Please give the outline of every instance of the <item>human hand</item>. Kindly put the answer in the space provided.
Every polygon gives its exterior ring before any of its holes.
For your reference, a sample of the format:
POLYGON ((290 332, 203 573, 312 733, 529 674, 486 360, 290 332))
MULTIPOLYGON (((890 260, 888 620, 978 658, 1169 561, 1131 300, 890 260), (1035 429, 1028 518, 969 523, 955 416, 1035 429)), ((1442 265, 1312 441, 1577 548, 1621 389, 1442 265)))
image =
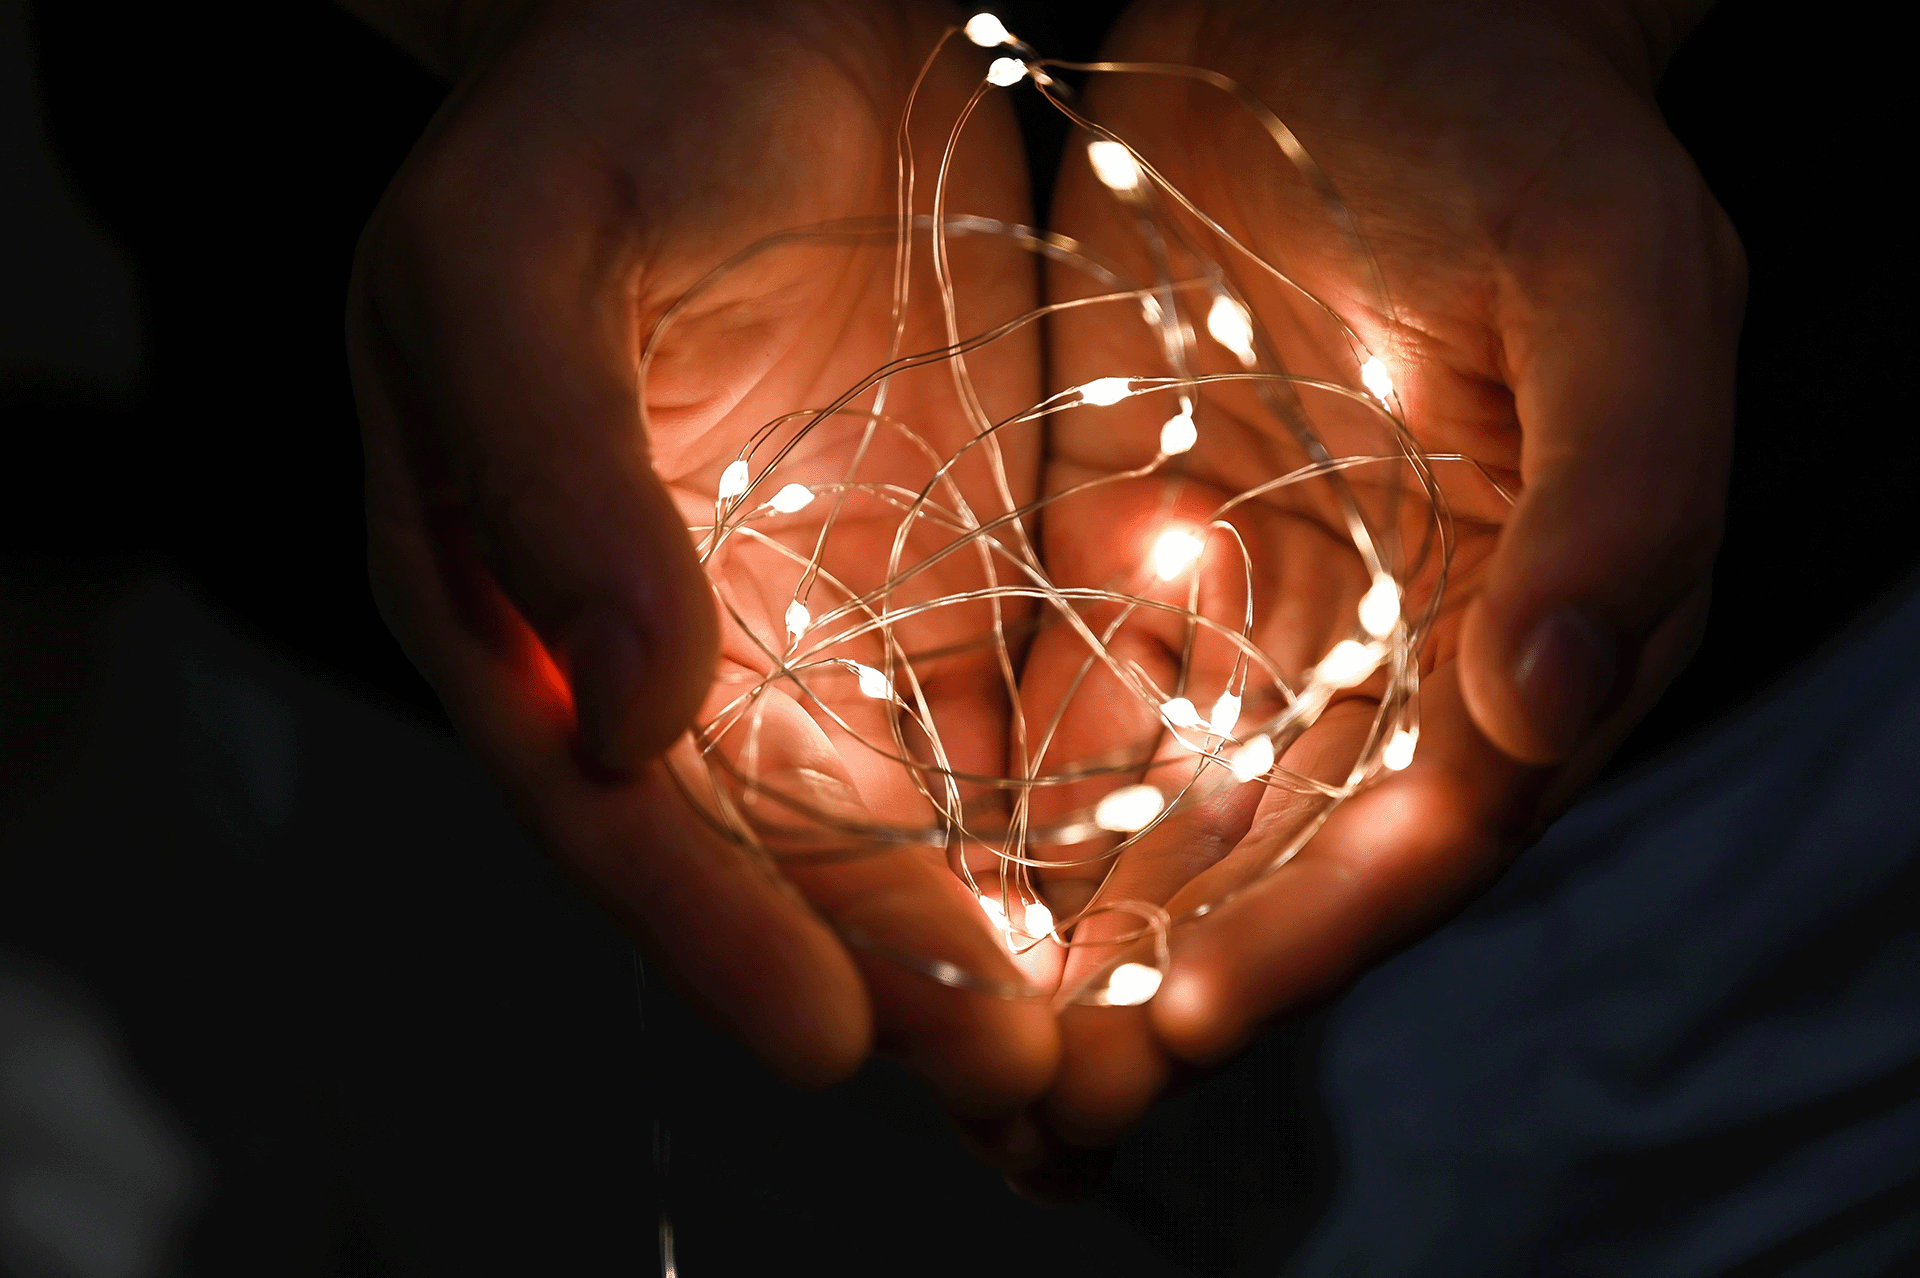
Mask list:
MULTIPOLYGON (((1658 10, 1517 3, 1237 4, 1142 4, 1115 29, 1107 58, 1204 66, 1232 76, 1280 113, 1339 187, 1376 254, 1393 309, 1384 315, 1325 220, 1274 172, 1267 135, 1236 122, 1228 99, 1186 82, 1098 75, 1087 109, 1238 237, 1330 301, 1388 366, 1405 419, 1426 451, 1475 463, 1435 466, 1458 533, 1451 581, 1422 663, 1421 738, 1412 766, 1345 803, 1291 862, 1174 934, 1172 967, 1157 998, 1142 1008, 1066 1007, 1061 1072, 1029 1123, 998 1125, 982 1142, 1002 1167, 1042 1184, 1061 1148, 1111 1143, 1181 1067, 1221 1060, 1269 1018, 1321 998, 1466 900, 1595 772, 1684 661, 1704 615, 1724 496, 1744 264, 1736 236, 1654 107, 1652 84, 1683 28, 1658 10)), ((1217 897, 1301 826, 1299 796, 1248 785, 1169 822, 1116 866, 1127 896, 1162 901, 1173 915, 1217 897)), ((1312 656, 1340 634, 1364 585, 1317 573, 1312 520, 1268 522, 1244 507, 1234 522, 1286 565, 1279 602, 1255 620, 1260 647, 1312 656)), ((1110 530, 1149 524, 1170 490, 1159 480, 1103 490, 1101 510, 1048 520, 1044 553, 1061 585, 1111 580, 1137 552, 1110 530)), ((1047 491, 1151 457, 1165 404, 1145 399, 1063 415, 1051 438, 1047 491)), ((1143 329, 1090 309, 1055 319, 1051 373, 1060 386, 1158 368, 1160 357, 1143 329)), ((1136 236, 1072 148, 1056 196, 1055 226, 1151 280, 1136 236)), ((1239 492, 1263 427, 1224 399, 1205 410, 1198 446, 1182 460, 1188 494, 1239 492)), ((1281 761, 1299 775, 1342 775, 1373 712, 1362 695, 1335 704, 1281 761)), ((1029 718, 1045 716, 1083 654, 1058 628, 1039 637, 1026 676, 1029 718)), ((1114 739, 1112 724, 1082 722, 1121 702, 1096 698, 1059 728, 1114 739)))
MULTIPOLYGON (((544 843, 721 1022, 792 1079, 819 1084, 852 1070, 875 1041, 903 1058, 957 1113, 982 1115, 1025 1103, 1049 1078, 1058 1044, 1045 1007, 946 987, 840 941, 843 930, 1016 981, 973 900, 937 859, 902 853, 773 873, 706 825, 675 786, 658 756, 731 681, 757 678, 767 663, 734 622, 720 627, 688 527, 711 524, 721 473, 752 430, 786 410, 824 404, 887 358, 892 255, 818 245, 761 255, 695 297, 653 352, 643 400, 638 357, 657 319, 729 254, 778 230, 837 219, 893 216, 892 137, 904 94, 945 23, 919 7, 840 3, 651 5, 612 0, 559 0, 479 12, 478 40, 443 43, 462 52, 458 87, 389 191, 360 244, 350 309, 350 348, 365 437, 372 579, 388 621, 544 843)), ((885 713, 847 688, 809 704, 772 690, 759 704, 751 746, 806 781, 817 804, 907 820, 919 799, 878 777, 831 719, 885 713)), ((957 205, 1022 221, 1027 196, 1010 118, 996 99, 976 123, 999 143, 962 152, 951 177, 957 205)), ((979 709, 961 751, 992 764, 1006 739, 997 668, 977 653, 944 664, 932 696, 979 709)), ((791 566, 777 555, 738 554, 726 562, 720 595, 765 634, 792 595, 791 566)), ((1016 336, 973 370, 985 396, 1010 408, 1038 398, 1037 346, 1016 336)), ((942 60, 921 91, 936 114, 978 83, 970 49, 942 60)), ((980 269, 991 319, 1032 307, 1033 272, 980 269)), ((901 400, 951 450, 971 429, 952 405, 901 400)), ((1017 498, 1033 492, 1038 449, 1008 445, 1008 473, 1017 498)), ((863 575, 857 508, 833 571, 850 581, 863 575)), ((843 470, 855 436, 842 432, 806 460, 826 473, 843 470)), ((969 565, 956 557, 942 590, 965 590, 969 565)), ((897 463, 880 440, 867 470, 897 463)))

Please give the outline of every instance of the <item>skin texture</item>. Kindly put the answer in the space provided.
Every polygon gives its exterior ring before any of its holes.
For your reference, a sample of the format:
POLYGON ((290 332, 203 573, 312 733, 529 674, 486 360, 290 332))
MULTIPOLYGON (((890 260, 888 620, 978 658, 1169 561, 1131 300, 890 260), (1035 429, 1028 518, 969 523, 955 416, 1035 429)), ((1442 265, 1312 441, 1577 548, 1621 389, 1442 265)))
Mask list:
MULTIPOLYGON (((1302 214, 1303 202, 1273 181, 1263 136, 1224 125, 1218 98, 1112 76, 1091 92, 1091 110, 1241 238, 1328 296, 1388 363, 1412 430, 1428 450, 1474 457, 1518 499, 1511 507, 1465 467, 1441 468, 1459 535, 1448 599, 1423 662, 1422 735, 1414 765, 1343 806, 1296 859, 1215 914, 1176 930, 1172 972, 1147 1008, 1068 1008, 1060 1075, 1025 1123, 1003 1124, 985 1142, 1028 1189, 1045 1197, 1085 1149, 1115 1141, 1178 1072, 1225 1058, 1267 1021, 1330 996, 1388 951, 1431 927, 1483 885, 1594 771, 1685 661, 1704 615, 1729 463, 1734 357, 1745 283, 1738 239, 1654 108, 1651 85, 1666 51, 1630 14, 1561 6, 1382 3, 1362 5, 1161 4, 1136 7, 1113 33, 1105 57, 1202 65, 1234 76, 1279 110, 1340 187, 1376 252, 1394 310, 1372 309, 1341 246, 1302 214)), ((1138 334, 1087 310, 1051 330, 1052 375, 1062 384, 1152 361, 1138 334)), ((1168 836, 1201 862, 1210 844, 1244 856, 1291 828, 1284 794, 1212 807, 1168 836)), ((1147 455, 1163 408, 1132 422, 1066 416, 1050 440, 1049 488, 1106 468, 1130 429, 1147 455)), ((1087 167, 1068 158, 1056 195, 1056 229, 1124 255, 1128 238, 1087 167)), ((1299 574, 1261 624, 1269 648, 1351 616, 1351 594, 1317 601, 1299 574)), ((1048 559, 1065 578, 1095 580, 1114 569, 1086 520, 1047 526, 1048 559)), ((1227 415, 1207 428, 1188 468, 1199 485, 1228 488, 1249 426, 1227 415)), ((1311 771, 1316 752, 1348 759, 1364 706, 1335 706, 1286 762, 1311 771)), ((1159 876, 1175 911, 1208 898, 1212 873, 1159 876)), ((1144 485, 1103 511, 1105 524, 1147 516, 1160 494, 1144 485)), ((1034 690, 1053 681, 1044 636, 1025 677, 1034 690)))
MULTIPOLYGON (((959 1117, 974 1148, 1040 1197, 1080 1188, 1085 1151, 1114 1141, 1180 1072, 1221 1060, 1266 1022, 1322 998, 1465 902, 1592 773, 1685 660, 1703 615, 1724 497, 1744 265, 1736 237, 1653 107, 1652 82, 1697 6, 1525 3, 1144 4, 1121 19, 1107 56, 1206 65, 1236 77, 1279 110, 1342 189, 1378 254, 1392 313, 1351 287, 1350 260, 1272 183, 1264 138, 1222 125, 1217 99, 1115 80, 1097 86, 1090 108, 1239 235, 1330 298, 1390 363, 1406 416, 1428 450, 1473 456, 1518 499, 1511 507, 1466 471, 1443 473, 1460 533, 1454 578, 1423 669, 1421 748, 1412 767, 1343 807, 1296 860, 1210 917, 1179 929, 1168 983, 1147 1008, 1048 1008, 950 990, 842 945, 828 924, 910 928, 915 947, 989 969, 998 960, 977 911, 938 866, 900 855, 775 878, 705 830, 657 762, 721 677, 756 670, 754 653, 717 619, 688 537, 745 425, 838 388, 882 361, 885 335, 856 320, 886 283, 866 262, 769 257, 687 315, 637 403, 637 352, 655 318, 715 262, 762 235, 797 223, 890 211, 889 140, 904 88, 949 15, 920 8, 820 3, 644 7, 615 0, 428 7, 357 0, 356 8, 458 84, 366 231, 350 306, 350 346, 366 441, 372 574, 388 620, 545 843, 711 1013, 793 1080, 817 1084, 845 1075, 875 1044, 904 1058, 959 1117)), ((1208 894, 1205 866, 1256 856, 1280 837, 1288 815, 1245 789, 1166 832, 1129 891, 1180 906, 1208 894)), ((1150 453, 1160 418, 1065 414, 1038 453, 1011 458, 1016 495, 1112 466, 1113 450, 1150 453)), ((805 706, 771 709, 770 738, 818 779, 820 801, 910 813, 805 706)), ((1126 522, 1147 519, 1156 493, 1115 490, 1099 519, 1047 522, 1042 547, 1057 580, 1103 580, 1126 522)), ((1050 327, 1049 378, 1057 387, 1156 363, 1127 330, 1088 310, 1050 327)), ((993 105, 980 125, 999 140, 958 166, 955 206, 1020 219, 1026 199, 1011 121, 993 105)), ((1125 258, 1126 238, 1071 153, 1055 197, 1056 228, 1125 258)), ((1259 622, 1269 644, 1351 616, 1350 583, 1307 583, 1259 622)), ((1366 706, 1336 705, 1286 762, 1311 772, 1350 750, 1366 706)), ((1189 459, 1196 482, 1226 484, 1258 428, 1231 415, 1189 459)), ((1038 398, 1041 351, 1030 346, 987 376, 1009 405, 1038 398)), ((1042 706, 1069 660, 1040 636, 1020 695, 1042 706)), ((721 586, 745 611, 785 606, 747 560, 721 586)), ((940 677, 955 705, 991 700, 993 672, 961 662, 940 677)), ((982 714, 968 749, 987 762, 1004 750, 1004 716, 982 714)), ((997 314, 1030 306, 1029 276, 1010 271, 997 314)), ((948 107, 970 90, 976 66, 927 90, 948 107)), ((1278 522, 1267 533, 1312 542, 1311 521, 1278 522)))
MULTIPOLYGON (((372 578, 389 622, 544 842, 709 1012, 794 1081, 819 1085, 847 1074, 877 1045, 905 1060, 955 1112, 989 1116, 1028 1101, 1056 1063, 1057 1031, 1044 1005, 949 989, 840 941, 830 923, 896 947, 1018 980, 973 903, 941 863, 904 853, 774 874, 700 824, 657 757, 715 691, 765 665, 737 627, 720 625, 685 526, 710 520, 720 473, 752 427, 797 404, 820 404, 885 359, 892 254, 800 249, 757 257, 680 313, 639 401, 638 354, 657 317, 722 259, 775 230, 832 219, 892 214, 892 135, 906 89, 944 24, 911 6, 743 5, 646 15, 630 4, 581 2, 540 7, 467 72, 380 207, 361 244, 350 310, 350 348, 366 443, 372 578)), ((776 692, 765 699, 754 747, 773 771, 790 764, 817 804, 911 821, 918 796, 891 791, 823 713, 776 692)), ((962 155, 953 175, 956 201, 1018 221, 1026 216, 1024 179, 1004 102, 992 101, 978 126, 1000 143, 962 155)), ((720 589, 745 618, 779 616, 789 596, 779 561, 746 553, 731 560, 720 589)), ((1037 337, 981 363, 983 393, 1001 412, 1039 396, 1037 337)), ((961 706, 991 703, 998 672, 976 659, 934 670, 929 697, 961 706)), ((999 767, 1006 718, 975 712, 954 746, 981 766, 999 767)), ((926 101, 950 112, 980 75, 963 53, 927 82, 926 101)), ((982 304, 1001 319, 1035 304, 1032 270, 1005 273, 982 304)), ((896 398, 952 449, 970 429, 957 409, 896 398)), ((841 575, 886 556, 855 516, 841 575)), ((1032 443, 1007 459, 1016 499, 1033 493, 1038 458, 1032 443)), ((880 709, 843 686, 826 699, 858 726, 880 709)), ((846 431, 808 456, 823 475, 845 464, 846 431)), ((981 619, 955 615, 917 637, 937 647, 940 626, 978 626, 981 619)), ((957 559, 940 590, 965 588, 968 566, 957 559)), ((914 315, 907 341, 928 344, 926 316, 914 315)), ((869 469, 898 468, 882 439, 869 469)))

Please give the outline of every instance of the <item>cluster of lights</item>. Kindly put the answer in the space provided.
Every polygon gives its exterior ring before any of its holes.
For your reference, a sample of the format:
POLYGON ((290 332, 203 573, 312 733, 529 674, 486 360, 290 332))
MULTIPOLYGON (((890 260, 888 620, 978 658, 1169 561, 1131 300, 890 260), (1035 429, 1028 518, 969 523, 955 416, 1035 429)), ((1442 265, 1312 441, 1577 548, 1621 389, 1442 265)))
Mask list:
MULTIPOLYGON (((1268 657, 1259 692, 1250 691, 1250 667, 1243 657, 1205 711, 1185 694, 1164 698, 1144 684, 1139 690, 1164 724, 1169 747, 1147 772, 1178 759, 1194 770, 1242 784, 1273 783, 1282 749, 1342 692, 1380 680, 1390 688, 1380 716, 1393 726, 1371 740, 1372 758, 1357 765, 1348 789, 1412 765, 1420 735, 1405 678, 1427 622, 1407 615, 1402 582, 1384 566, 1393 559, 1362 548, 1372 574, 1348 622, 1351 637, 1337 640, 1286 694, 1283 714, 1257 709, 1279 701, 1265 689, 1279 677, 1268 657), (1257 695, 1251 715, 1244 698, 1257 695)), ((770 434, 763 432, 719 476, 710 548, 742 529, 805 565, 783 614, 784 640, 760 639, 775 667, 766 680, 805 683, 806 674, 832 665, 851 675, 859 696, 886 704, 899 723, 911 717, 938 756, 938 740, 910 653, 888 635, 885 591, 857 597, 827 570, 824 558, 835 518, 860 487, 852 473, 780 483, 779 464, 750 461, 770 434), (798 525, 790 517, 815 508, 821 493, 834 494, 818 536, 792 536, 798 525), (887 671, 844 655, 842 629, 873 651, 885 644, 887 671), (820 620, 807 603, 824 588, 835 601, 820 620)), ((1229 276, 1216 269, 1199 279, 1116 289, 1116 296, 1137 298, 1139 318, 1165 347, 1181 344, 1186 356, 1169 362, 1184 370, 1197 362, 1196 328, 1234 359, 1240 370, 1208 376, 1259 383, 1276 379, 1278 353, 1229 276)), ((1117 583, 1104 596, 1129 607, 1185 608, 1198 619, 1203 580, 1210 592, 1237 545, 1250 591, 1255 577, 1245 536, 1218 513, 1204 520, 1171 519, 1147 530, 1141 546, 1145 575, 1117 583)), ((1156 456, 1128 476, 1183 475, 1181 459, 1200 443, 1205 377, 1149 375, 1095 377, 1031 409, 1030 418, 1065 409, 1105 410, 1135 399, 1172 408, 1158 429, 1156 456)), ((1035 851, 1045 840, 1004 848, 999 890, 979 886, 969 870, 965 876, 990 927, 1017 953, 1045 942, 1071 946, 1079 918, 1058 919, 1036 891, 1028 866, 1054 864, 1035 851)), ((1158 784, 1149 779, 1118 785, 1081 812, 1058 820, 1056 843, 1086 838, 1090 824, 1116 852, 1154 838, 1153 831, 1172 815, 1191 780, 1158 784)), ((1142 218, 1163 216, 1165 180, 1121 139, 1091 125, 1084 159, 1098 184, 1142 218)), ((964 23, 963 36, 978 48, 1000 52, 987 65, 986 82, 1004 88, 1029 80, 1051 100, 1058 90, 1043 60, 992 14, 981 12, 964 23)), ((1145 1003, 1158 992, 1164 971, 1165 913, 1158 913, 1161 963, 1121 962, 1088 997, 1117 1007, 1145 1003)), ((1376 414, 1388 419, 1395 411, 1395 383, 1384 360, 1361 349, 1356 378, 1376 414)), ((1036 563, 1004 594, 1043 599, 1052 588, 1036 563)), ((873 746, 902 766, 922 767, 904 754, 896 741, 873 746)), ((936 798, 940 773, 931 768, 921 792, 936 798)), ((1240 642, 1252 644, 1252 599, 1240 642)), ((1023 824, 1011 840, 1036 839, 1040 832, 1023 824)), ((950 839, 950 830, 923 839, 933 846, 950 839)), ((718 721, 701 729, 717 737, 727 729, 718 721)), ((1359 549, 1366 530, 1349 519, 1359 549)), ((1013 787, 1036 782, 1030 776, 1007 778, 1013 787)), ((969 844, 992 841, 969 828, 969 844)), ((939 516, 951 525, 957 517, 950 506, 939 516)), ((885 846, 911 841, 907 829, 885 846)), ((904 313, 905 297, 896 291, 896 313, 904 313)), ((916 595, 915 607, 940 606, 916 595)), ((1188 688, 1189 669, 1175 686, 1188 688)), ((986 535, 972 526, 964 537, 986 535)))

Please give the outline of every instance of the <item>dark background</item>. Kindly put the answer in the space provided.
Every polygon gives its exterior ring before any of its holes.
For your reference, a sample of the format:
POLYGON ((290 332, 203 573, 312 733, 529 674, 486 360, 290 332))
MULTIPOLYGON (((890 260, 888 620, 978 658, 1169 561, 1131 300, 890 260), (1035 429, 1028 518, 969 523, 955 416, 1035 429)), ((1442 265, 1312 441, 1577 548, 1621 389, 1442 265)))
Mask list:
MULTIPOLYGON (((59 593, 162 571, 184 582, 236 631, 288 656, 323 685, 360 694, 431 736, 445 732, 438 705, 381 626, 365 584, 358 441, 342 352, 342 298, 357 232, 443 92, 432 76, 325 3, 134 5, 66 0, 28 5, 41 109, 59 169, 96 224, 89 232, 32 189, 0 199, 8 274, 0 301, 0 349, 31 354, 0 365, 0 562, 10 589, 59 593), (132 266, 133 293, 95 251, 101 232, 132 266), (95 353, 67 360, 64 333, 95 353)), ((126 1031, 138 1063, 198 1135, 212 1170, 191 1272, 245 1272, 270 1240, 311 1233, 314 1272, 391 1273, 408 1246, 356 1220, 446 1234, 518 1213, 529 1225, 598 1212, 645 1245, 581 1255, 554 1272, 625 1272, 652 1247, 644 1103, 595 1108, 643 1070, 630 963, 620 943, 514 842, 471 863, 409 859, 413 844, 384 820, 308 834, 387 888, 289 899, 195 958, 155 967, 153 913, 249 915, 227 875, 118 867, 8 874, 2 943, 77 970, 126 1031), (235 965, 290 927, 319 933, 384 889, 386 920, 330 989, 324 967, 227 992, 297 1021, 309 1001, 365 995, 378 1014, 354 1031, 371 1039, 302 1068, 431 1078, 409 1093, 444 1131, 438 1164, 422 1164, 379 1212, 330 1188, 336 1171, 306 1161, 393 1151, 329 1136, 344 1119, 288 1103, 270 1079, 285 1053, 239 1068, 266 1029, 219 1003, 181 1004, 178 988, 235 965), (445 1044, 483 1044, 489 1016, 519 1028, 457 1070, 445 1044), (316 1184, 302 1220, 286 1217, 301 1174, 316 1184), (473 1168, 522 1166, 488 1194, 473 1168), (409 971, 406 997, 378 987, 390 970, 409 971), (487 992, 446 1003, 434 993, 479 982, 487 992), (575 1092, 554 1106, 525 1100, 559 1086, 575 1092), (469 872, 487 886, 447 892, 469 872)), ((1865 6, 1794 7, 1729 1, 1683 48, 1661 90, 1663 108, 1742 234, 1753 264, 1731 510, 1713 617, 1698 658, 1622 753, 1617 770, 1645 760, 1753 695, 1842 629, 1916 567, 1911 480, 1920 451, 1903 399, 1913 359, 1898 50, 1865 6)), ((1225 1272, 1234 1228, 1296 1231, 1327 1173, 1312 1151, 1310 1102, 1216 1092, 1182 1103, 1127 1149, 1107 1199, 1188 1271, 1225 1272), (1175 1174, 1179 1130, 1225 1125, 1265 1135, 1219 1153, 1203 1175, 1175 1174)), ((1037 4, 1005 9, 1011 25, 1052 54, 1091 56, 1103 15, 1037 4)), ((779 1103, 763 1092, 707 1140, 708 1160, 779 1103)), ((830 1143, 834 1112, 816 1109, 791 1139, 830 1143)), ((1296 1043, 1265 1044, 1262 1077, 1291 1071, 1296 1043)), ((716 1074, 746 1089, 751 1070, 715 1046, 716 1074)), ((1037 173, 1059 138, 1035 125, 1037 173)), ((448 805, 478 791, 448 780, 448 805)), ((366 785, 372 763, 340 784, 366 785)))

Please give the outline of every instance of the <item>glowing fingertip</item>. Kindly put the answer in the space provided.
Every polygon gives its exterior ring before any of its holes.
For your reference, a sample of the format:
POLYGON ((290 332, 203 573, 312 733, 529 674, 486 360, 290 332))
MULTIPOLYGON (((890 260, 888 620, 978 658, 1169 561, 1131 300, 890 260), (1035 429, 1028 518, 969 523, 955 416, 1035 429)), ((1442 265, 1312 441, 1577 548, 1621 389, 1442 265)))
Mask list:
POLYGON ((1190 699, 1183 697, 1177 697, 1167 701, 1160 707, 1162 715, 1173 726, 1181 728, 1194 728, 1202 726, 1205 722, 1190 699))
POLYGON ((1361 365, 1360 372, 1362 381, 1368 391, 1376 398, 1384 402, 1393 394, 1394 384, 1383 362, 1377 357, 1371 356, 1361 365))
POLYGON ((1208 720, 1208 729, 1214 735, 1224 737, 1231 736, 1239 720, 1242 704, 1242 698, 1228 690, 1222 694, 1213 705, 1208 720))
POLYGON ((785 624, 789 635, 796 639, 807 630, 811 623, 810 610, 802 603, 796 600, 789 604, 785 614, 785 624))
POLYGON ((1401 771, 1408 767, 1413 760, 1418 739, 1417 730, 1410 730, 1403 728, 1396 731, 1384 748, 1382 754, 1382 763, 1390 771, 1401 771))
POLYGON ((1253 738, 1229 757, 1228 766, 1234 777, 1241 782, 1251 781, 1266 774, 1273 766, 1275 759, 1274 749, 1270 738, 1263 734, 1253 738))
POLYGON ((988 12, 974 14, 963 27, 964 35, 975 45, 984 48, 990 48, 1012 43, 1014 38, 998 17, 988 12))
POLYGON ((796 483, 791 483, 779 490, 768 504, 775 510, 781 513, 794 513, 810 504, 814 499, 814 493, 806 486, 796 483))
POLYGON ((1171 581, 1189 568, 1199 557, 1203 549, 1202 541, 1191 533, 1175 529, 1162 533, 1153 546, 1151 558, 1154 571, 1162 580, 1171 581))
POLYGON ((892 685, 881 671, 857 662, 852 663, 857 676, 859 691, 868 697, 879 700, 891 700, 893 691, 892 685))
POLYGON ((1197 441, 1197 428, 1191 415, 1184 411, 1171 418, 1163 425, 1160 436, 1160 450, 1162 454, 1170 456, 1188 452, 1197 441))
POLYGON ((1252 343, 1253 331, 1250 317, 1244 306, 1222 293, 1214 298, 1207 317, 1207 328, 1215 340, 1232 352, 1246 365, 1251 365, 1255 359, 1252 343))
POLYGON ((1081 402, 1097 406, 1110 406, 1128 398, 1132 392, 1130 379, 1119 377, 1103 377, 1087 383, 1078 388, 1081 402))
POLYGON ((717 494, 719 500, 723 502, 731 500, 745 493, 750 485, 749 469, 745 460, 736 460, 728 465, 722 473, 717 494))
POLYGON ((1362 626, 1373 637, 1380 638, 1390 633, 1398 623, 1401 613, 1399 586, 1390 575, 1382 573, 1375 577, 1372 585, 1359 602, 1358 616, 1362 626))
POLYGON ((1125 145, 1104 138, 1088 143, 1087 156, 1096 176, 1106 187, 1117 192, 1125 192, 1137 189, 1142 177, 1142 170, 1125 145))
POLYGON ((1105 1002, 1115 1006, 1136 1006, 1150 1000, 1161 986, 1163 977, 1157 968, 1137 962, 1127 962, 1116 967, 1110 975, 1105 993, 1105 1002))
POLYGON ((986 77, 989 83, 999 87, 1007 87, 1017 83, 1027 74, 1026 65, 1019 59, 1004 57, 994 59, 989 66, 986 77))
POLYGON ((1134 785, 1118 789, 1104 796, 1095 807, 1094 822, 1099 828, 1118 833, 1134 833, 1148 826, 1164 809, 1164 798, 1156 787, 1149 785, 1134 785))

